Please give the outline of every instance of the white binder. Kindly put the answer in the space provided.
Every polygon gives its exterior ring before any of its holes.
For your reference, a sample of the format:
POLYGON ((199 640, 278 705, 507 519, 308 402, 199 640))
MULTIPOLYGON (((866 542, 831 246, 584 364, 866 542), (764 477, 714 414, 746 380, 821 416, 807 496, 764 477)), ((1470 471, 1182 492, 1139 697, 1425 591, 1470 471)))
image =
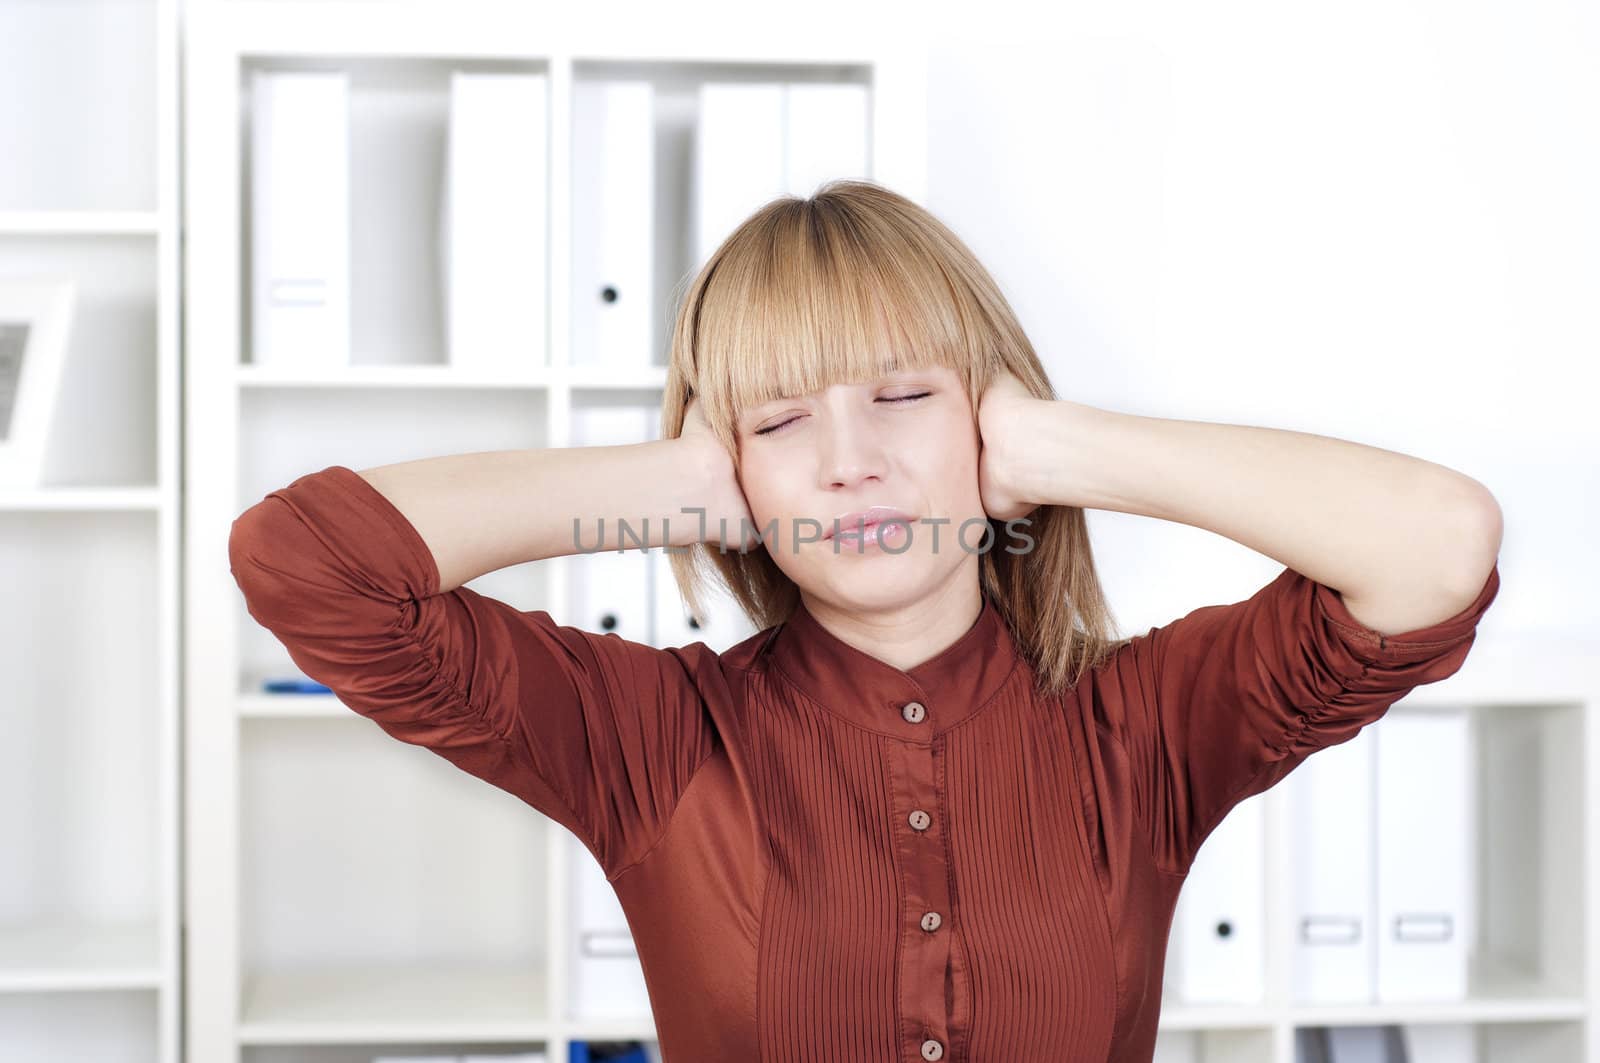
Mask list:
POLYGON ((341 72, 256 71, 252 76, 251 173, 251 363, 258 365, 288 365, 315 369, 350 363, 350 248, 348 75, 341 72))
POLYGON ((1375 726, 1368 726, 1348 741, 1314 752, 1285 779, 1291 842, 1291 939, 1292 999, 1298 1003, 1370 1002, 1373 998, 1376 955, 1374 932, 1373 809, 1375 726))
POLYGON ((448 145, 440 210, 441 265, 449 364, 473 370, 516 372, 546 363, 547 244, 547 79, 543 74, 456 72, 451 74, 448 145))
MULTIPOLYGON (((569 590, 573 625, 602 634, 615 633, 626 640, 650 644, 653 618, 650 603, 650 552, 632 544, 659 536, 659 515, 641 512, 597 513, 580 513, 579 543, 591 552, 571 554, 567 559, 570 573, 569 590), (600 540, 598 522, 603 518, 605 548, 594 552, 594 545, 600 540), (626 522, 628 532, 622 532, 618 521, 626 522), (626 546, 621 552, 616 549, 619 541, 626 546)), ((575 406, 571 411, 574 447, 630 445, 653 438, 657 412, 651 408, 635 405, 575 406)))
POLYGON ((1265 910, 1264 857, 1264 794, 1257 794, 1235 805, 1199 847, 1179 896, 1170 937, 1166 983, 1184 1003, 1259 1003, 1264 997, 1264 932, 1265 910))
POLYGON ((571 988, 569 994, 569 1017, 583 1019, 611 1018, 626 1019, 649 1018, 652 1014, 642 968, 620 901, 597 861, 580 840, 569 834, 569 878, 573 911, 568 947, 571 988))
POLYGON ((654 361, 653 275, 655 167, 653 108, 655 91, 649 82, 609 82, 578 79, 573 82, 572 174, 572 283, 571 354, 573 364, 642 367, 654 361))
POLYGON ((767 202, 782 195, 809 196, 827 179, 869 176, 869 95, 865 86, 837 83, 705 83, 699 89, 695 159, 696 265, 702 264, 732 230, 767 202))
POLYGON ((1377 996, 1382 1002, 1462 999, 1467 989, 1468 906, 1472 871, 1469 857, 1471 810, 1469 719, 1465 711, 1408 711, 1392 710, 1373 726, 1377 731, 1377 996))
POLYGON ((754 210, 785 191, 785 92, 782 84, 704 83, 699 88, 697 133, 695 147, 695 194, 696 266, 702 265, 726 236, 754 210))

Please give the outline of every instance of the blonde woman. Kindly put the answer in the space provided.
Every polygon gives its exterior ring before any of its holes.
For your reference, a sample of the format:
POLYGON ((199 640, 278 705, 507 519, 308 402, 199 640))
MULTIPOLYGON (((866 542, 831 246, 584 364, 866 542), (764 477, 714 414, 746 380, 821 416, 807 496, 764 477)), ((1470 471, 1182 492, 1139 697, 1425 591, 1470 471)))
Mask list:
POLYGON ((1479 482, 1421 459, 1311 434, 1123 414, 1059 399, 1004 297, 961 240, 923 208, 871 182, 833 182, 808 199, 777 199, 744 222, 692 278, 676 317, 659 440, 628 446, 461 454, 360 470, 333 465, 271 493, 234 522, 229 556, 252 615, 281 639, 301 668, 396 738, 428 748, 564 825, 593 852, 629 916, 665 1061, 1148 1061, 1153 1053, 1173 906, 1199 846, 1234 804, 1277 783, 1314 751, 1348 740, 1411 689, 1455 672, 1498 588, 1499 507, 1479 482), (546 611, 520 611, 461 585, 498 568, 593 548, 600 517, 611 549, 618 518, 649 526, 649 547, 672 546, 679 588, 698 610, 706 580, 726 586, 760 633, 718 654, 703 643, 663 649, 556 623, 546 611), (1085 527, 1085 508, 1114 509, 1208 528, 1280 561, 1283 573, 1246 600, 1201 608, 1135 638, 1114 638, 1085 527))

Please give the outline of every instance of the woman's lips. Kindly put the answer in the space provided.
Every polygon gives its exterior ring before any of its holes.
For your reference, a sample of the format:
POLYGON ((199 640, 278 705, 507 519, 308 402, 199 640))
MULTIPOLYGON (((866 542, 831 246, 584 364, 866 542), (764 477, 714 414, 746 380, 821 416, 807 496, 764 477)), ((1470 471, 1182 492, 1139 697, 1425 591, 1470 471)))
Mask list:
POLYGON ((906 520, 898 518, 891 518, 885 520, 868 522, 863 525, 851 525, 848 529, 841 527, 837 535, 831 537, 832 541, 848 546, 862 548, 887 544, 896 545, 903 542, 909 533, 906 520))
POLYGON ((892 506, 882 504, 869 506, 862 510, 843 513, 837 515, 825 524, 822 538, 828 539, 846 531, 859 532, 862 528, 875 523, 898 520, 908 524, 917 519, 907 512, 892 506))

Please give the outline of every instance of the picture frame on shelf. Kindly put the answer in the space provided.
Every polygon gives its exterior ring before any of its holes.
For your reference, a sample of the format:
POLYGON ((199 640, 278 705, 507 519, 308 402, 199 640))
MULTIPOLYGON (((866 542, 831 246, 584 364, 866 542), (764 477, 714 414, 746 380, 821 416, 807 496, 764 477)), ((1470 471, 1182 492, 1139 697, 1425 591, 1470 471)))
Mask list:
POLYGON ((68 338, 78 289, 72 277, 0 277, 0 487, 40 487, 47 437, 57 409, 68 338))

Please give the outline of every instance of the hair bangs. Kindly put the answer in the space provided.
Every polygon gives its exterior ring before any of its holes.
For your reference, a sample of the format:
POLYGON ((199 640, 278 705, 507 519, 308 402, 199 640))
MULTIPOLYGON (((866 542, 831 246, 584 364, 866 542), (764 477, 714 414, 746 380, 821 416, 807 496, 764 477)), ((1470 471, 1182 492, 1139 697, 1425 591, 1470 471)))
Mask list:
POLYGON ((787 198, 772 202, 720 250, 714 274, 702 292, 694 338, 699 393, 709 421, 729 443, 737 436, 732 426, 744 409, 770 401, 815 393, 835 384, 867 382, 898 370, 949 367, 970 382, 981 374, 983 343, 972 323, 976 310, 939 261, 937 251, 917 230, 905 231, 822 198, 806 201, 787 198))

